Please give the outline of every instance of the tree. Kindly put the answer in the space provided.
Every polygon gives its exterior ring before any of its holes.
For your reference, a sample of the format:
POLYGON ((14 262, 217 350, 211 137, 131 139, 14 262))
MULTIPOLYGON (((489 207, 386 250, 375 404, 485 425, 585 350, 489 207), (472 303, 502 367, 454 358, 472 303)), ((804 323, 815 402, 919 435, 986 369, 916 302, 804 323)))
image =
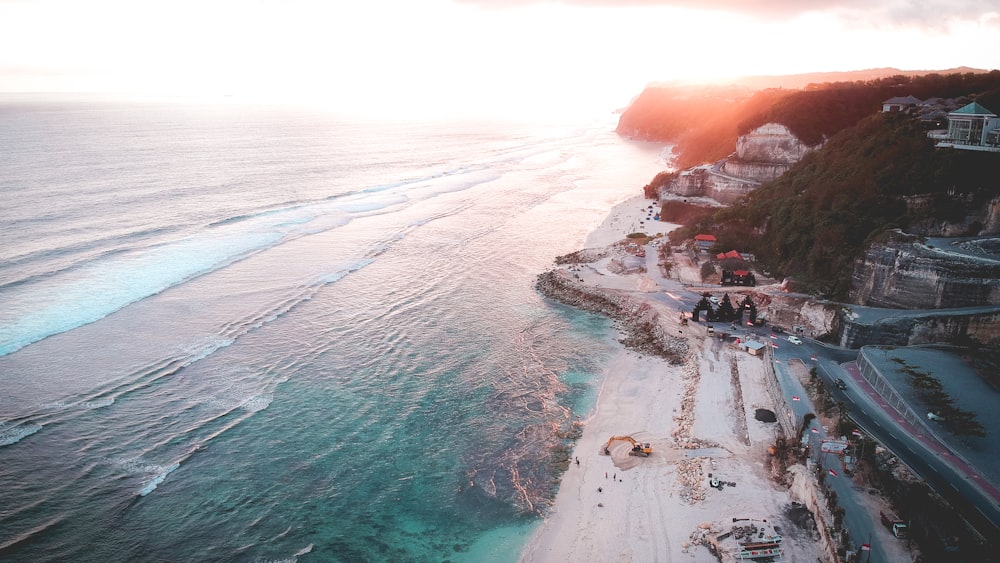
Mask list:
POLYGON ((735 320, 739 317, 733 306, 728 293, 724 294, 724 295, 717 312, 718 317, 721 321, 730 322, 735 320))

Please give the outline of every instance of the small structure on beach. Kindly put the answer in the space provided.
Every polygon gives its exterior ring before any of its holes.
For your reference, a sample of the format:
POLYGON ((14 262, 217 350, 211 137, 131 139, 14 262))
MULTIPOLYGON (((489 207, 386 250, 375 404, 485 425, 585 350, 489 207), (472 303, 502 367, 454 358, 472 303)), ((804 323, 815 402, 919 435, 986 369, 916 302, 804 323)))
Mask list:
POLYGON ((721 285, 725 286, 729 285, 750 286, 756 286, 756 279, 753 273, 748 270, 722 270, 721 285))
POLYGON ((760 342, 750 340, 752 341, 745 341, 741 343, 741 347, 745 348, 750 355, 758 356, 762 355, 764 349, 766 345, 760 342))
POLYGON ((699 249, 707 251, 716 244, 717 240, 715 236, 710 234, 699 234, 694 237, 695 243, 699 249))

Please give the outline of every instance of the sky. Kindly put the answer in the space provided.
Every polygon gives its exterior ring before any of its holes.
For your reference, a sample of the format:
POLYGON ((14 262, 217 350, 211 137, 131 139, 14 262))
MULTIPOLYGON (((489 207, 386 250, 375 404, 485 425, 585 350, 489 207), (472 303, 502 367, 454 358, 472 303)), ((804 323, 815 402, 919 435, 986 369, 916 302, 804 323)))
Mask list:
POLYGON ((220 97, 319 106, 346 113, 391 116, 509 116, 606 114, 623 107, 650 82, 677 80, 709 81, 744 75, 776 75, 892 67, 904 70, 938 70, 963 66, 1000 69, 1000 0, 419 0, 0 0, 0 92, 100 92, 132 95, 204 98, 220 97))

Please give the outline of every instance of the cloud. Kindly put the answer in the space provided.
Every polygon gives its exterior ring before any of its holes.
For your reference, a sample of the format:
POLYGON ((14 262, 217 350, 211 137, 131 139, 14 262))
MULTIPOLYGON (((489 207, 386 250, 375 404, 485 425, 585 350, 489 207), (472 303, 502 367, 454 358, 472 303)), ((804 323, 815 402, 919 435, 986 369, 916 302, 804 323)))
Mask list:
POLYGON ((690 10, 726 12, 755 18, 780 19, 791 19, 805 14, 820 12, 834 14, 856 22, 862 21, 870 25, 912 26, 931 28, 941 28, 953 20, 976 20, 995 25, 1000 17, 1000 5, 994 0, 817 0, 811 1, 791 0, 567 0, 456 0, 460 3, 500 9, 508 7, 541 4, 560 4, 566 6, 591 7, 664 7, 690 10))

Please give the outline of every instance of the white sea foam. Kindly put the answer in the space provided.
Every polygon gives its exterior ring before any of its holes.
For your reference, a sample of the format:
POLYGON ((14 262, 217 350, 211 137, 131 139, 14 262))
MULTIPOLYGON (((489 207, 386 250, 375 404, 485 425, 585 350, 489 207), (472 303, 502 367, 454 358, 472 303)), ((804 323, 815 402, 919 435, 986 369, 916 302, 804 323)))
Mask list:
POLYGON ((97 400, 91 401, 84 401, 76 404, 81 408, 85 409, 90 410, 107 407, 115 403, 115 399, 112 397, 106 397, 97 400))
POLYGON ((25 423, 10 425, 6 423, 0 423, 0 446, 7 446, 18 442, 22 439, 35 433, 42 429, 41 425, 30 423, 25 423))
POLYGON ((265 409, 270 405, 273 400, 273 395, 269 393, 266 394, 254 395, 245 400, 239 407, 249 412, 257 412, 265 409))
POLYGON ((207 357, 219 349, 227 347, 231 345, 236 341, 232 338, 214 337, 207 338, 199 342, 191 344, 183 348, 182 353, 190 358, 184 364, 189 365, 207 357))
POLYGON ((165 480, 168 475, 179 467, 179 463, 174 463, 159 473, 139 491, 140 496, 146 496, 154 490, 165 480))
POLYGON ((92 401, 87 401, 71 402, 57 401, 40 405, 40 408, 44 410, 64 410, 77 409, 90 410, 107 407, 115 403, 114 397, 105 397, 92 401))
POLYGON ((151 464, 146 462, 140 458, 110 458, 105 462, 129 474, 156 474, 164 471, 163 465, 151 464))

